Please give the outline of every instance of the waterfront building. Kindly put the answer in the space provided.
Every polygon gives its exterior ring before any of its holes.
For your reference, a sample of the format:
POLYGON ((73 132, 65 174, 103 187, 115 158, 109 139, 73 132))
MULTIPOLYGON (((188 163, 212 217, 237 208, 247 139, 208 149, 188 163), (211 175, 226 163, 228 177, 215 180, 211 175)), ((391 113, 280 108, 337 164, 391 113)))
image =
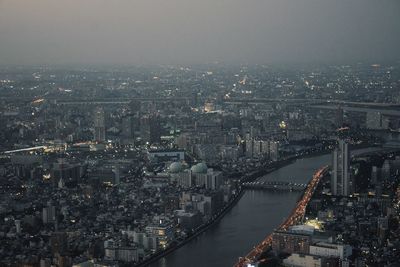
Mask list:
POLYGON ((194 229, 200 225, 201 225, 202 221, 201 214, 198 212, 187 212, 183 210, 177 210, 175 215, 181 227, 182 228, 186 230, 190 230, 194 229))
POLYGON ((279 142, 275 141, 262 140, 250 139, 246 139, 245 142, 245 147, 246 157, 253 158, 259 158, 266 157, 272 161, 277 161, 279 158, 279 142))
POLYGON ((202 187, 203 186, 207 189, 215 190, 219 189, 219 188, 222 184, 223 179, 222 172, 218 171, 214 171, 212 168, 208 168, 206 164, 202 162, 195 165, 191 167, 191 172, 194 178, 196 186, 202 187))
POLYGON ((141 247, 147 250, 151 250, 154 251, 158 249, 157 238, 152 235, 148 235, 144 232, 140 232, 134 231, 133 234, 133 241, 141 247))
POLYGON ((223 196, 222 192, 214 192, 204 196, 204 201, 206 205, 206 210, 205 215, 211 216, 217 213, 223 206, 223 196))
POLYGON ((146 226, 145 231, 148 237, 156 238, 157 242, 157 248, 166 248, 170 243, 173 239, 173 228, 171 224, 162 222, 159 224, 146 226))
POLYGON ((274 231, 272 238, 272 249, 280 254, 281 252, 288 253, 292 253, 309 254, 309 250, 312 240, 312 236, 308 234, 304 234, 296 233, 288 231, 274 231))

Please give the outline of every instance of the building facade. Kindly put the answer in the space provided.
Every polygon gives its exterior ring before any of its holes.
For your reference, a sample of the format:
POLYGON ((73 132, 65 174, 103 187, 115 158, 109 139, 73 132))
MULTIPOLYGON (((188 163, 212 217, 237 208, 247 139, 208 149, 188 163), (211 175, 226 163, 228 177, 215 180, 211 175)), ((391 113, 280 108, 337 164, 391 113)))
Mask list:
POLYGON ((350 169, 350 153, 349 146, 347 142, 343 140, 339 140, 337 148, 334 150, 333 155, 332 173, 331 186, 331 191, 333 195, 343 196, 347 196, 353 193, 351 180, 350 169))

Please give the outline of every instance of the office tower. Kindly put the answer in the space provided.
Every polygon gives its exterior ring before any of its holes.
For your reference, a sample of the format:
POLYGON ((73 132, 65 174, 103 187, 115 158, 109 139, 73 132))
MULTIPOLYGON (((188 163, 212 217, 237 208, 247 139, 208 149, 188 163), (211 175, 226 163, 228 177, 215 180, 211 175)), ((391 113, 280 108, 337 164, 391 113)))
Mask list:
POLYGON ((336 125, 338 128, 342 127, 344 120, 344 113, 343 108, 339 106, 336 111, 336 125))
POLYGON ((122 124, 121 126, 122 130, 121 134, 122 140, 124 144, 133 144, 134 142, 134 117, 130 114, 122 118, 122 124))
POLYGON ((43 224, 47 224, 55 222, 56 218, 56 213, 55 206, 49 205, 45 207, 44 207, 42 211, 42 218, 43 224))
POLYGON ((140 122, 140 126, 141 138, 144 142, 148 142, 152 144, 160 142, 161 138, 161 125, 159 117, 155 116, 146 116, 141 118, 140 122))
POLYGON ((338 147, 334 150, 333 155, 333 164, 332 168, 333 168, 332 174, 331 185, 331 191, 333 195, 346 196, 350 195, 352 192, 352 184, 350 180, 350 151, 348 145, 345 141, 340 139, 338 142, 338 147))
POLYGON ((94 115, 94 140, 100 142, 104 142, 106 138, 105 135, 105 117, 104 110, 101 108, 96 108, 94 115))
POLYGON ((17 234, 21 234, 21 220, 15 220, 14 223, 15 223, 16 231, 17 234))
POLYGON ((269 155, 269 159, 273 161, 277 161, 279 158, 279 142, 275 141, 269 141, 268 146, 269 144, 269 149, 268 153, 269 155))

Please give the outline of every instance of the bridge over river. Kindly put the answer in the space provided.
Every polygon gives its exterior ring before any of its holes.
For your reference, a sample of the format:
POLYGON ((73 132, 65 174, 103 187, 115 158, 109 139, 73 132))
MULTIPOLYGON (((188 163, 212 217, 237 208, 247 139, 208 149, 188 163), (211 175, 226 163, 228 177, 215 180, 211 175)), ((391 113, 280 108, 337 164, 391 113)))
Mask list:
MULTIPOLYGON (((221 221, 215 224, 208 230, 182 247, 154 263, 149 264, 149 267, 182 267, 186 266, 195 267, 223 267, 234 266, 238 261, 238 257, 242 255, 242 263, 250 263, 258 260, 258 251, 263 251, 269 244, 269 235, 278 228, 284 229, 289 225, 302 218, 303 205, 306 201, 299 202, 307 191, 307 187, 304 191, 285 191, 261 190, 246 190, 239 201, 224 217, 221 221)), ((332 158, 331 153, 297 160, 291 164, 278 169, 261 177, 256 181, 289 181, 295 183, 309 183, 316 171, 325 165, 330 164, 332 158)), ((377 148, 352 151, 352 155, 368 152, 377 151, 377 148)))
POLYGON ((257 181, 253 182, 246 182, 242 184, 242 187, 246 189, 254 189, 267 190, 288 191, 302 191, 307 188, 307 184, 302 183, 298 183, 281 181, 257 181))

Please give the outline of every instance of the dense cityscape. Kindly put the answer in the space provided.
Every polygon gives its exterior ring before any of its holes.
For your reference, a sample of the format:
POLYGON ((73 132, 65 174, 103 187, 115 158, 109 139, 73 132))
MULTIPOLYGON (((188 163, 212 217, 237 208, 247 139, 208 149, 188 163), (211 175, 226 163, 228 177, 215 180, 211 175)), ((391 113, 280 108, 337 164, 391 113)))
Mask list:
POLYGON ((278 266, 396 266, 399 255, 399 230, 400 108, 400 63, 384 64, 359 63, 354 65, 317 65, 300 68, 259 65, 232 66, 220 64, 188 66, 167 66, 116 68, 7 67, 0 70, 0 110, 1 192, 0 261, 2 266, 146 266, 177 250, 219 222, 248 190, 304 192, 285 221, 263 240, 246 256, 247 250, 236 256, 238 266, 278 266), (331 165, 302 184, 290 180, 259 182, 259 178, 299 159, 332 153, 331 165), (376 150, 350 156, 350 151, 372 147, 376 150))
POLYGON ((0 0, 0 267, 400 267, 400 0, 350 0, 217 0, 0 0))

